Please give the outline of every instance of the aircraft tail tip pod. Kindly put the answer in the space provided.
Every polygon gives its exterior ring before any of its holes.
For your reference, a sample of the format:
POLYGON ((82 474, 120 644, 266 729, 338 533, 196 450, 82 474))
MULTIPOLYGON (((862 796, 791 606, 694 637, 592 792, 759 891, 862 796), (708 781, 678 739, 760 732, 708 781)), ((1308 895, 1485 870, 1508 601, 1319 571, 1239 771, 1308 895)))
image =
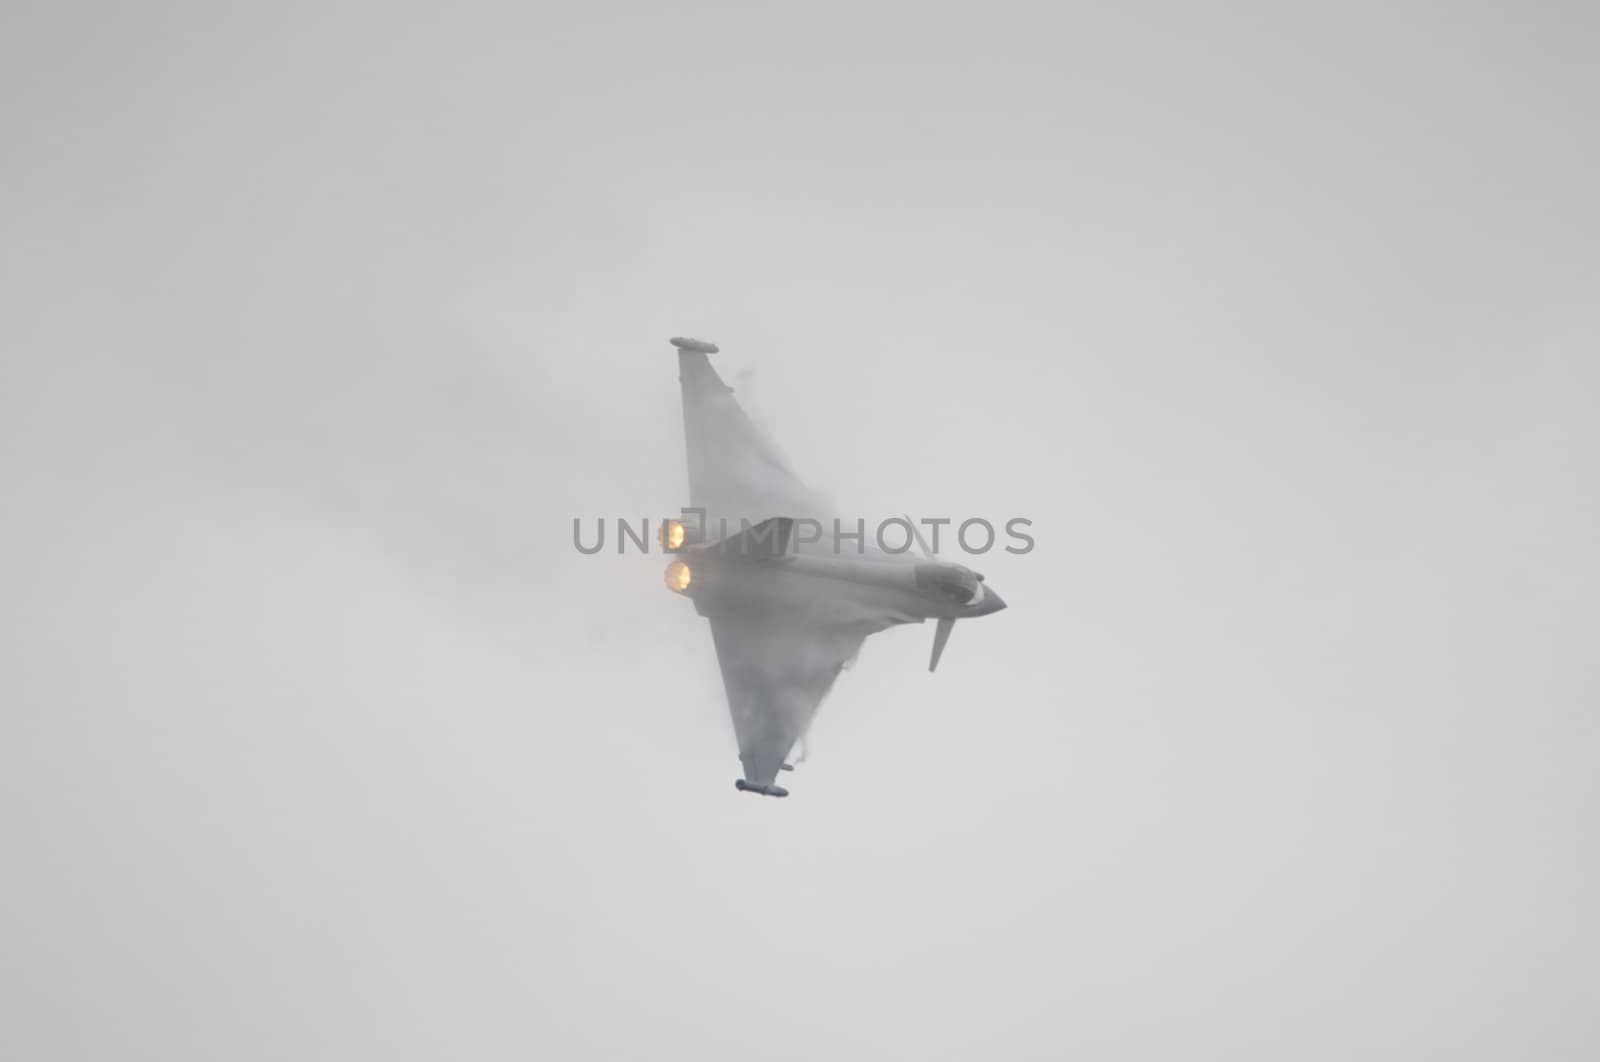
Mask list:
POLYGON ((736 780, 736 789, 742 792, 749 792, 772 797, 785 797, 789 795, 787 789, 774 785, 766 785, 750 782, 741 778, 736 780))
POLYGON ((672 345, 683 351, 704 353, 708 355, 718 353, 719 349, 715 344, 697 339, 682 337, 672 337, 669 341, 672 345))

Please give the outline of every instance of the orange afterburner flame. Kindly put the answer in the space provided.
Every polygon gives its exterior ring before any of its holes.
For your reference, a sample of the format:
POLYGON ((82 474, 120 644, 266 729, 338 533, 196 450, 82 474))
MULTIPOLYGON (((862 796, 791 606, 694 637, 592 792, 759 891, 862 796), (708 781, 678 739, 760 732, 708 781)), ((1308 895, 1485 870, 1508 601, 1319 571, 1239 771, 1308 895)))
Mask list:
POLYGON ((666 584, 669 589, 680 593, 686 590, 691 583, 692 575, 690 568, 686 563, 680 560, 672 562, 666 569, 664 578, 666 584))
POLYGON ((679 520, 664 520, 658 531, 658 540, 665 549, 674 550, 681 548, 686 540, 686 532, 683 525, 679 520))

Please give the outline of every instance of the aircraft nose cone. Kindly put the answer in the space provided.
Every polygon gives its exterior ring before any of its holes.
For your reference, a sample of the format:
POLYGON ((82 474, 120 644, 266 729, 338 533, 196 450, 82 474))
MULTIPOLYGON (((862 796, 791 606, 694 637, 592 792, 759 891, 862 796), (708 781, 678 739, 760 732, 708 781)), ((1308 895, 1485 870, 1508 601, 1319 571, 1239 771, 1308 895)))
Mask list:
POLYGON ((990 586, 984 583, 984 595, 981 600, 970 606, 969 616, 975 617, 988 615, 1005 609, 1008 605, 1001 596, 990 586))

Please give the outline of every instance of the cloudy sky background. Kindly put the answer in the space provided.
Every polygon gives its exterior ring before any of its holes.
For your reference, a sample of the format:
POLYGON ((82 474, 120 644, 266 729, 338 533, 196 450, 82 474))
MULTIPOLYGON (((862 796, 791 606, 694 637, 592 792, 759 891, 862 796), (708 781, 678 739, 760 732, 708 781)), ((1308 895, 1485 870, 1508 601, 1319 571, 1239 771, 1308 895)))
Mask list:
POLYGON ((0 16, 0 588, 0 1055, 25 1059, 592 1058, 1575 1058, 1600 1039, 1596 693, 1600 285, 1600 18, 1591 4, 886 6, 9 5, 0 16), (686 498, 673 334, 720 342, 719 365, 808 478, 856 512, 1032 518, 1038 549, 977 562, 1012 608, 957 629, 937 676, 925 672, 930 626, 875 636, 824 708, 787 802, 737 797, 732 734, 706 626, 660 585, 661 557, 575 554, 571 518, 673 512, 686 498))

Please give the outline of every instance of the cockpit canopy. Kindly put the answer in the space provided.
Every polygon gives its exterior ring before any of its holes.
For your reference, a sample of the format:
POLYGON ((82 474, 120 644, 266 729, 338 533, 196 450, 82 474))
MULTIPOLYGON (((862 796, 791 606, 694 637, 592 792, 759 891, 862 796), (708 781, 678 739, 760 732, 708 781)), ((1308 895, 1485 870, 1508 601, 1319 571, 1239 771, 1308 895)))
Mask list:
POLYGON ((981 576, 960 564, 919 564, 915 570, 915 581, 919 588, 936 593, 957 604, 967 604, 975 599, 980 591, 981 576))

